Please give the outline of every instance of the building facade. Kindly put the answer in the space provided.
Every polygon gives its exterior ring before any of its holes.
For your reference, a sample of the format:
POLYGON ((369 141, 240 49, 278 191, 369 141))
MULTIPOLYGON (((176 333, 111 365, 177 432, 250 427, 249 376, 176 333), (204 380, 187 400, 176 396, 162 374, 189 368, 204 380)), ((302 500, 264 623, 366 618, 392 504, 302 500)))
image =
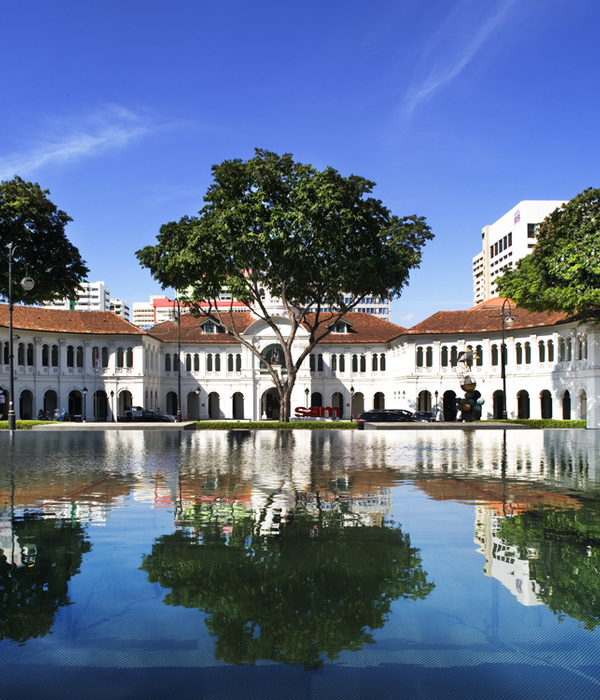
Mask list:
POLYGON ((518 260, 532 252, 537 236, 537 226, 553 211, 565 202, 561 200, 526 200, 520 202, 493 224, 482 228, 482 251, 473 258, 473 284, 474 304, 478 304, 488 299, 498 296, 495 282, 498 277, 515 265, 518 260))
MULTIPOLYGON (((133 404, 176 414, 181 384, 181 411, 184 419, 278 419, 278 396, 271 377, 256 356, 229 334, 208 321, 185 315, 162 323, 147 332, 109 312, 82 312, 15 306, 14 315, 15 410, 18 418, 35 418, 41 410, 52 415, 58 409, 79 420, 111 421, 133 404)), ((472 351, 473 361, 470 371, 483 402, 483 418, 501 417, 504 396, 501 376, 502 300, 496 298, 465 311, 439 312, 409 330, 366 314, 351 314, 307 357, 298 375, 292 398, 292 416, 309 407, 336 409, 322 412, 348 419, 371 408, 403 408, 415 411, 439 411, 446 422, 457 418, 457 401, 463 394, 460 387, 461 353, 472 351)), ((586 418, 590 427, 600 427, 600 415, 596 401, 600 388, 600 357, 596 330, 559 314, 532 313, 512 307, 515 325, 505 332, 506 355, 506 405, 508 417, 537 418, 586 418)), ((267 358, 279 349, 274 329, 248 311, 230 315, 243 336, 267 358)), ((0 304, 0 414, 6 415, 9 378, 8 306, 0 304)), ((292 350, 296 358, 306 346, 309 332, 301 330, 292 350)), ((288 321, 282 316, 275 318, 284 331, 288 321)))

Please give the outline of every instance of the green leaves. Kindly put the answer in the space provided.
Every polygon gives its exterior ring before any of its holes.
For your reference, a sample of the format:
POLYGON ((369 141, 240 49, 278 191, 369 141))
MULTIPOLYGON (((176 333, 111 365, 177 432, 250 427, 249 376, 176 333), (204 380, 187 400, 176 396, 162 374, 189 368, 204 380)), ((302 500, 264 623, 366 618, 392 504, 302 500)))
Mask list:
POLYGON ((532 253, 518 262, 516 267, 498 280, 499 293, 503 296, 512 298, 519 306, 536 311, 559 311, 586 316, 594 315, 600 307, 600 190, 589 188, 549 215, 540 225, 537 244, 532 253))
POLYGON ((58 209, 47 197, 48 191, 33 183, 16 178, 0 183, 0 259, 0 294, 6 298, 8 294, 8 258, 7 247, 10 242, 17 247, 14 256, 13 273, 16 280, 28 274, 35 280, 35 288, 25 294, 18 284, 13 284, 13 300, 37 303, 57 297, 68 297, 73 295, 79 284, 89 271, 82 259, 77 248, 70 243, 65 234, 65 227, 71 219, 64 211, 58 209))

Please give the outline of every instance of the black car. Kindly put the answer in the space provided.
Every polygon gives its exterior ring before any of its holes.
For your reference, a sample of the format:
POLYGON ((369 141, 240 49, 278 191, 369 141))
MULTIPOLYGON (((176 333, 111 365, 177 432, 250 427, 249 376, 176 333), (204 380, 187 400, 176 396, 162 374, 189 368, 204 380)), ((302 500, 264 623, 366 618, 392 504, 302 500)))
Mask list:
POLYGON ((414 415, 416 419, 420 422, 435 422, 435 416, 432 412, 422 411, 417 411, 414 415))
POLYGON ((160 412, 162 411, 144 409, 137 407, 132 407, 132 409, 128 409, 124 415, 117 418, 118 422, 174 422, 176 417, 160 412))
POLYGON ((361 413, 357 420, 357 426, 359 430, 364 428, 364 424, 367 422, 375 422, 379 423, 390 422, 419 422, 418 420, 412 412, 402 409, 385 409, 381 410, 373 410, 361 413))

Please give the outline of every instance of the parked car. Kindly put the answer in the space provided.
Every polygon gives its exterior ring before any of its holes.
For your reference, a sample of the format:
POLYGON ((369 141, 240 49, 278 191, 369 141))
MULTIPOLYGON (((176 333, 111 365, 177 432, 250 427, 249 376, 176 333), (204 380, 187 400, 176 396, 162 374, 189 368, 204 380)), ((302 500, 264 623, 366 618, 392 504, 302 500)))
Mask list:
POLYGON ((158 410, 151 410, 136 406, 133 406, 126 409, 125 413, 117 418, 117 422, 174 422, 176 417, 166 414, 165 414, 158 410))
POLYGON ((423 411, 418 411, 414 414, 416 419, 420 422, 435 422, 435 414, 431 412, 423 411))
POLYGON ((359 430, 364 428, 365 423, 370 422, 384 423, 385 422, 419 422, 413 413, 404 409, 386 409, 382 410, 373 410, 361 413, 357 420, 357 426, 359 430))

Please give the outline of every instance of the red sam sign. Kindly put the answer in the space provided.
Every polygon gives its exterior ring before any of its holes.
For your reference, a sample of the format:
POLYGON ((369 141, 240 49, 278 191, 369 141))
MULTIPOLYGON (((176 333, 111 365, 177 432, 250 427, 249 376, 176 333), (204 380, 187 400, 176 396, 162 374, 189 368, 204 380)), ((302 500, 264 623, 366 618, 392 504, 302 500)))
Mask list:
POLYGON ((308 408, 300 407, 295 407, 295 417, 303 417, 318 418, 331 417, 340 418, 340 407, 326 407, 312 406, 308 408))

